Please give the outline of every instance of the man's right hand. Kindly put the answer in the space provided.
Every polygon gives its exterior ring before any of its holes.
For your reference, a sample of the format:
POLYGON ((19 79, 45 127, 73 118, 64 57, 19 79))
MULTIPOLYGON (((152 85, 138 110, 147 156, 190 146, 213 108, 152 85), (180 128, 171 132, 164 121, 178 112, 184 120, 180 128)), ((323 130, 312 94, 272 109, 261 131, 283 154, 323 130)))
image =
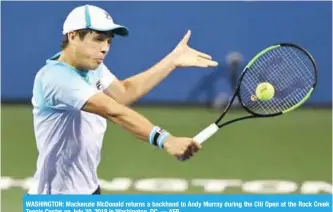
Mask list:
POLYGON ((170 155, 183 158, 188 159, 193 156, 197 152, 201 149, 201 145, 193 140, 192 138, 178 137, 176 137, 169 135, 165 142, 164 143, 163 147, 170 155))

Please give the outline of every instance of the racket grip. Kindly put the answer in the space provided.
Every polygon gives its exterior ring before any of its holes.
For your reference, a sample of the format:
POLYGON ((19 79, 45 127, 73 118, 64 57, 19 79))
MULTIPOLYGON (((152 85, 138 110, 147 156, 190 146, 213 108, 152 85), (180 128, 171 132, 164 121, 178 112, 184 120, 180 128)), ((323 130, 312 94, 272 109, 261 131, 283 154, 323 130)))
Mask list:
POLYGON ((210 125, 204 129, 193 138, 193 140, 199 143, 200 144, 202 144, 204 142, 214 134, 218 131, 219 127, 214 123, 210 125))
MULTIPOLYGON (((214 134, 218 131, 219 127, 214 123, 204 129, 194 137, 193 138, 194 141, 200 144, 202 144, 204 142, 214 134)), ((186 160, 186 158, 180 157, 178 157, 178 160, 182 161, 186 160)))

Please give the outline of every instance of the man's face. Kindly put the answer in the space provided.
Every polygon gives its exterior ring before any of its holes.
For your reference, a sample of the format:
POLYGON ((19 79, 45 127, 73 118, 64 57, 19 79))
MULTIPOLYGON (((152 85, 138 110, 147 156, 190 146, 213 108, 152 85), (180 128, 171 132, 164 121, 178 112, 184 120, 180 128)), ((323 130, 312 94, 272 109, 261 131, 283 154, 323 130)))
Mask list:
POLYGON ((83 40, 80 39, 78 35, 76 35, 75 42, 75 48, 76 60, 77 68, 83 70, 93 70, 97 68, 103 61, 105 57, 109 51, 111 44, 112 36, 102 33, 98 33, 93 31, 88 33, 87 33, 83 39, 83 40))

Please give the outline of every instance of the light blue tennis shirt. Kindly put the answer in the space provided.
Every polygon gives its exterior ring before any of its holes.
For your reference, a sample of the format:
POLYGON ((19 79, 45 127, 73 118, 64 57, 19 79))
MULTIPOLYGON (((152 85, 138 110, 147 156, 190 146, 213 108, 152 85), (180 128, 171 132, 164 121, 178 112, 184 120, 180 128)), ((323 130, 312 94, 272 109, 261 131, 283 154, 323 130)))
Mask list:
POLYGON ((60 53, 47 60, 46 65, 37 72, 34 83, 32 101, 33 107, 33 118, 34 130, 38 152, 37 169, 34 176, 34 182, 28 193, 33 194, 91 194, 98 188, 97 168, 99 164, 102 144, 107 125, 107 121, 103 118, 97 115, 80 110, 87 100, 94 95, 98 93, 111 84, 115 77, 103 63, 97 69, 86 72, 82 72, 72 67, 67 64, 56 60, 60 53))

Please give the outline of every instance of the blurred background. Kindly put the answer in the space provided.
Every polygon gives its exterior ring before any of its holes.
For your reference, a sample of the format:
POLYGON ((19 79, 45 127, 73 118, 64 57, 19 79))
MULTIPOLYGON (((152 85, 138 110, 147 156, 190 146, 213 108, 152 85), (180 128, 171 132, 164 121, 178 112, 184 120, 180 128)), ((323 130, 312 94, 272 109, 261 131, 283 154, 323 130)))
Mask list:
MULTIPOLYGON (((2 27, 1 42, 1 94, 2 98, 1 123, 1 178, 0 185, 3 211, 21 211, 21 199, 31 182, 31 177, 35 171, 37 155, 32 124, 32 108, 30 102, 34 77, 37 72, 44 64, 46 59, 59 51, 62 38, 62 25, 67 15, 74 7, 84 4, 93 4, 109 11, 115 22, 127 26, 130 30, 130 37, 115 37, 111 51, 105 62, 115 75, 122 79, 145 70, 157 62, 172 50, 189 29, 193 30, 189 45, 211 55, 219 62, 220 67, 207 69, 193 68, 179 69, 174 72, 160 85, 135 104, 133 108, 146 116, 153 122, 180 136, 193 136, 216 119, 234 89, 237 77, 249 60, 261 50, 274 43, 285 42, 297 43, 310 51, 316 60, 319 70, 318 86, 310 100, 300 109, 285 116, 270 119, 246 121, 225 128, 204 145, 203 151, 188 162, 180 163, 163 152, 143 143, 110 122, 105 139, 99 171, 103 193, 332 193, 332 7, 331 2, 247 2, 1 2, 1 23, 2 27)), ((233 109, 225 119, 229 119, 243 115, 242 110, 233 109)))

